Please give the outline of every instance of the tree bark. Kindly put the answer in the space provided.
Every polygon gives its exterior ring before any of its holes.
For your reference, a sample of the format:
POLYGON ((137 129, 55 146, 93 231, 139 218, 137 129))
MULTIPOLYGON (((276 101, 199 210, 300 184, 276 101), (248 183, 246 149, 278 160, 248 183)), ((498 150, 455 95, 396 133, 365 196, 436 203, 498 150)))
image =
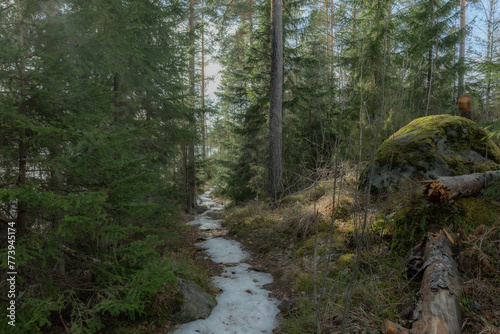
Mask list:
POLYGON ((272 4, 271 19, 272 23, 271 34, 271 70, 270 93, 270 109, 269 132, 269 184, 268 193, 270 197, 276 199, 282 190, 282 96, 283 74, 283 46, 282 23, 282 0, 272 0, 272 4))
MULTIPOLYGON (((465 71, 464 67, 465 53, 465 35, 460 42, 459 51, 459 70, 458 87, 458 91, 457 98, 463 95, 464 87, 464 75, 465 71)), ((465 14, 466 0, 460 0, 460 29, 462 32, 465 28, 465 14)))
POLYGON ((459 276, 456 263, 453 258, 452 247, 452 242, 445 231, 441 230, 437 233, 428 233, 424 238, 423 242, 416 247, 420 252, 422 266, 420 270, 424 272, 419 295, 419 301, 412 316, 413 323, 410 329, 404 328, 386 319, 383 324, 383 331, 387 334, 456 334, 461 333, 461 314, 459 301, 460 291, 460 287, 459 276))
POLYGON ((449 203, 449 202, 462 197, 468 197, 476 195, 485 187, 488 182, 495 178, 500 176, 500 170, 498 171, 492 171, 481 173, 477 173, 466 175, 446 177, 441 177, 435 180, 431 180, 423 181, 425 186, 424 193, 424 198, 431 202, 440 203, 449 203))
MULTIPOLYGON (((187 182, 188 194, 187 204, 188 210, 193 209, 196 205, 196 175, 195 162, 194 139, 190 139, 188 144, 187 169, 187 182)), ((189 75, 190 89, 190 93, 192 97, 192 101, 194 102, 195 87, 195 34, 194 36, 195 21, 194 8, 195 4, 195 0, 190 0, 190 12, 189 19, 190 45, 189 75)), ((190 120, 189 128, 194 132, 196 127, 194 120, 190 120)), ((193 109, 195 104, 193 102, 193 109)))

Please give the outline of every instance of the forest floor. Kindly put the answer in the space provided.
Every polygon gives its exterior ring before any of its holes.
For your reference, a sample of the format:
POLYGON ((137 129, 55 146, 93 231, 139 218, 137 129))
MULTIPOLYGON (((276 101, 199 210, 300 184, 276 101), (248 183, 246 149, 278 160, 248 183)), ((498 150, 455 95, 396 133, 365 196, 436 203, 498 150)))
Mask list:
POLYGON ((380 333, 382 321, 387 319, 404 325, 417 299, 420 283, 417 279, 406 279, 405 274, 405 263, 410 250, 420 239, 425 230, 436 225, 447 229, 460 243, 460 253, 457 257, 463 289, 461 298, 463 333, 500 333, 500 283, 499 271, 500 265, 500 202, 483 196, 451 204, 444 208, 426 203, 421 194, 421 189, 415 184, 409 184, 382 198, 362 200, 349 170, 338 180, 326 179, 305 190, 284 198, 278 203, 251 201, 241 205, 228 206, 224 212, 216 214, 224 219, 223 224, 228 230, 228 235, 242 242, 253 255, 252 266, 273 274, 274 282, 267 287, 280 302, 282 325, 273 333, 317 333, 319 326, 322 333, 380 333), (491 214, 478 214, 487 207, 491 214))

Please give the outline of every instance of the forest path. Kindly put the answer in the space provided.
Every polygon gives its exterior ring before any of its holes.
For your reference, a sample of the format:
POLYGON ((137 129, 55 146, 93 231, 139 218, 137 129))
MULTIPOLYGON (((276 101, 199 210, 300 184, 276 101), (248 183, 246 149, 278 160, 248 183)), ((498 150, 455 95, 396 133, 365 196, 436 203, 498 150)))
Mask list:
POLYGON ((272 333, 273 329, 277 327, 279 323, 276 317, 280 312, 278 308, 279 300, 269 297, 271 291, 264 289, 264 285, 269 284, 273 281, 271 274, 253 270, 248 261, 252 258, 238 241, 228 239, 221 237, 211 237, 215 235, 224 235, 220 220, 211 218, 210 213, 222 210, 224 206, 211 200, 209 190, 198 199, 198 205, 205 206, 209 209, 187 224, 198 225, 206 240, 195 245, 201 247, 209 258, 213 261, 223 265, 224 270, 221 276, 213 277, 213 283, 223 292, 216 297, 217 305, 212 311, 211 315, 207 318, 184 324, 174 331, 175 334, 189 333, 216 334, 237 334, 246 333, 251 334, 272 333))

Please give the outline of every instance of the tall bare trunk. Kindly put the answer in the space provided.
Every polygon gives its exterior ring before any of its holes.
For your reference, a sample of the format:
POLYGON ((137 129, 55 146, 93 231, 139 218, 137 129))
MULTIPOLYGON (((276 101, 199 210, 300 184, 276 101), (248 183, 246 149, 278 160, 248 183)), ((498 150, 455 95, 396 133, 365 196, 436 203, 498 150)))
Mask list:
POLYGON ((270 93, 270 109, 269 132, 269 187, 268 192, 270 197, 277 198, 282 190, 282 96, 283 74, 283 46, 282 23, 282 0, 272 0, 271 21, 271 70, 270 93))
POLYGON ((203 27, 201 33, 202 33, 201 38, 201 105, 202 109, 201 120, 202 144, 202 159, 205 160, 206 158, 206 132, 205 97, 205 52, 204 43, 205 45, 204 37, 205 39, 204 31, 205 27, 204 26, 204 18, 203 7, 202 10, 202 23, 203 27))
MULTIPOLYGON (((489 11, 487 14, 488 17, 487 22, 487 49, 486 60, 490 65, 493 60, 493 54, 495 49, 494 26, 494 14, 496 10, 496 7, 498 0, 489 0, 489 11)), ((488 67, 486 75, 486 84, 485 95, 484 114, 487 120, 488 120, 491 95, 491 78, 492 72, 490 67, 488 67)))
POLYGON ((328 55, 330 48, 330 32, 329 34, 330 26, 330 0, 326 0, 324 1, 325 13, 325 25, 326 45, 326 51, 328 55))
MULTIPOLYGON (((465 56, 465 36, 460 40, 459 53, 459 69, 458 88, 458 92, 457 99, 462 95, 464 91, 464 78, 465 70, 464 66, 465 56)), ((460 29, 462 32, 465 28, 465 12, 466 0, 460 0, 460 29)))
MULTIPOLYGON (((433 46, 431 45, 429 46, 428 55, 428 65, 427 78, 426 99, 426 103, 425 116, 427 116, 429 112, 430 108, 430 103, 432 88, 433 65, 433 56, 432 52, 433 50, 433 46)), ((434 24, 434 0, 431 0, 431 26, 435 25, 434 24)), ((437 41, 437 36, 436 39, 437 41)))
POLYGON ((249 0, 250 6, 250 10, 248 14, 249 26, 249 40, 250 46, 253 46, 253 8, 254 8, 253 4, 253 0, 249 0))
MULTIPOLYGON (((196 203, 196 185, 195 162, 194 141, 192 138, 188 144, 187 165, 187 176, 188 198, 188 209, 194 208, 196 203)), ((195 4, 195 0, 190 0, 189 30, 190 34, 190 51, 189 68, 190 93, 193 98, 192 100, 194 104, 195 86, 195 34, 194 36, 195 21, 194 8, 195 4)), ((190 128, 193 132, 195 129, 195 121, 190 121, 190 128)))

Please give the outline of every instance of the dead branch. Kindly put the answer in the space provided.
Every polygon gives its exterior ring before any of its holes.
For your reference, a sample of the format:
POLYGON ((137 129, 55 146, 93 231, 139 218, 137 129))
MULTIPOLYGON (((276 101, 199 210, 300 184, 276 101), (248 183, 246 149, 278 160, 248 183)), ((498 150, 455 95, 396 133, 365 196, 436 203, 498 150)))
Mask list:
POLYGON ((413 266, 417 263, 422 264, 418 271, 422 271, 423 275, 418 302, 411 318, 412 322, 411 329, 407 329, 388 320, 383 322, 383 331, 387 334, 426 334, 430 333, 441 334, 452 334, 461 333, 461 317, 459 299, 460 291, 459 276, 456 263, 453 257, 452 244, 445 231, 441 230, 437 233, 427 233, 423 241, 414 248, 412 254, 413 266), (421 261, 417 259, 420 254, 424 254, 421 261))
POLYGON ((424 193, 424 197, 429 201, 437 203, 449 203, 456 199, 463 197, 468 197, 478 195, 487 184, 489 182, 495 178, 500 176, 500 170, 496 171, 492 171, 481 173, 476 173, 467 175, 444 177, 440 177, 434 180, 427 180, 422 182, 425 186, 424 193))

